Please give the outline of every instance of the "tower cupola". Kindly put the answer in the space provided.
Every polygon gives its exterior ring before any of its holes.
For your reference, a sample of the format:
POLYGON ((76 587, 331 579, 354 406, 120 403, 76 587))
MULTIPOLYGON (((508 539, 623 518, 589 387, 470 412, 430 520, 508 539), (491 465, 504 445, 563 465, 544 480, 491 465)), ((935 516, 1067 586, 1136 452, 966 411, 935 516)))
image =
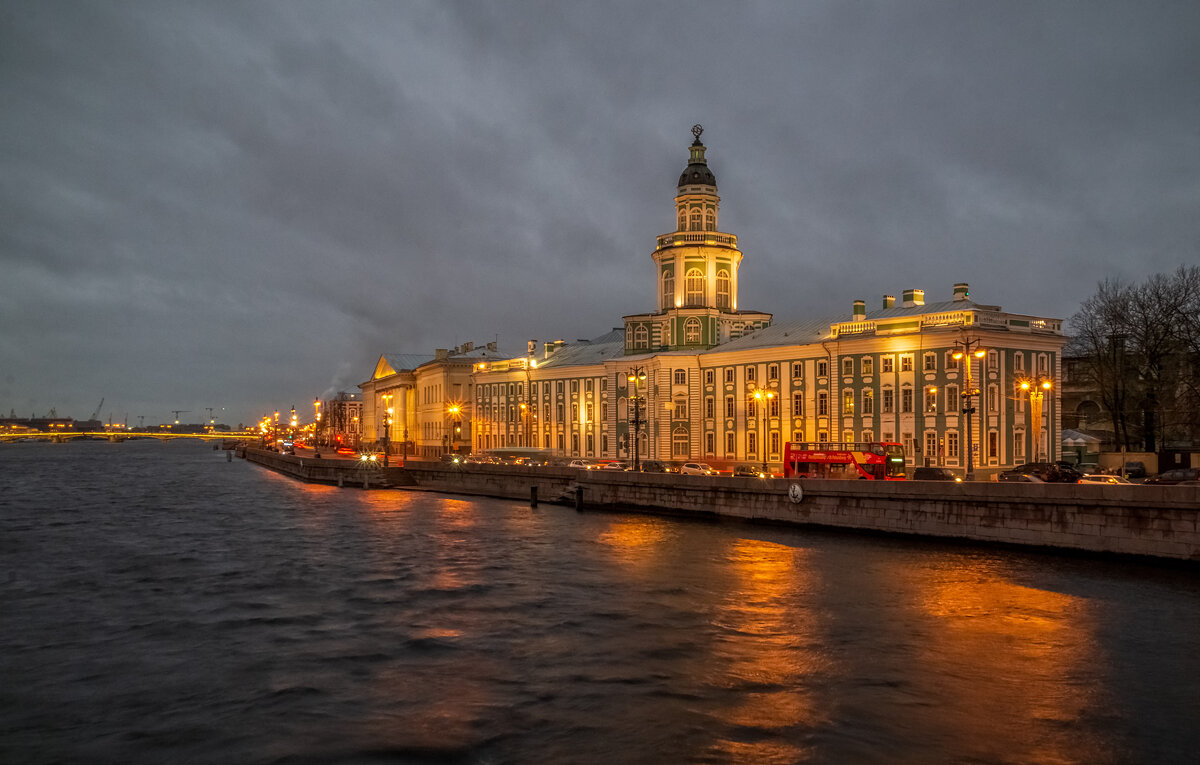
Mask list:
POLYGON ((699 185, 710 186, 716 191, 716 181, 714 175, 707 165, 705 154, 706 148, 699 138, 704 128, 698 124, 693 126, 692 131, 695 138, 690 147, 690 156, 688 165, 680 176, 677 188, 681 190, 685 187, 699 185))

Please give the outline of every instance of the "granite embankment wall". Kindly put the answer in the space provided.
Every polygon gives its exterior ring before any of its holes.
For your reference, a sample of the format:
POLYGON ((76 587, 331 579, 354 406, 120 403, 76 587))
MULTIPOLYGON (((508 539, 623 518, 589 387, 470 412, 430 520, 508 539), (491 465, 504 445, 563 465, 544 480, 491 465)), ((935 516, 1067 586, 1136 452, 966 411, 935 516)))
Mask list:
MULTIPOLYGON (((528 500, 535 486, 540 501, 574 503, 580 489, 584 507, 708 517, 727 517, 880 532, 1145 556, 1200 563, 1200 486, 1112 486, 1055 484, 831 481, 712 477, 472 465, 458 467, 412 461, 406 469, 390 468, 394 486, 406 481, 422 489, 528 500)), ((309 475, 321 475, 320 466, 304 460, 309 475)), ((295 462, 298 458, 263 452, 267 458, 295 462)), ((281 470, 308 480, 328 480, 281 470)), ((345 485, 362 485, 345 479, 345 485)))

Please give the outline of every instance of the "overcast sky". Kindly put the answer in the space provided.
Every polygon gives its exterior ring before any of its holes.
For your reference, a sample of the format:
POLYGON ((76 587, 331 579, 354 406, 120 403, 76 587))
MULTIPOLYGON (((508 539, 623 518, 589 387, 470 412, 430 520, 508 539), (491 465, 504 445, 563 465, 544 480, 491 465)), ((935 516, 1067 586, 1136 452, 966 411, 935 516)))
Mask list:
POLYGON ((356 390, 383 351, 426 353, 468 341, 521 351, 527 339, 591 338, 656 305, 651 255, 656 235, 674 230, 673 198, 695 122, 701 124, 722 200, 721 229, 741 237, 740 308, 773 312, 779 321, 850 311, 852 301, 923 287, 930 302, 949 298, 954 281, 969 282, 973 299, 1014 311, 1068 319, 1103 278, 1136 279, 1200 262, 1200 3, 1192 2, 661 2, 62 2, 0 0, 0 413, 89 416, 104 396, 103 418, 147 422, 205 420, 207 406, 231 426, 295 404, 302 413, 333 388, 356 390))

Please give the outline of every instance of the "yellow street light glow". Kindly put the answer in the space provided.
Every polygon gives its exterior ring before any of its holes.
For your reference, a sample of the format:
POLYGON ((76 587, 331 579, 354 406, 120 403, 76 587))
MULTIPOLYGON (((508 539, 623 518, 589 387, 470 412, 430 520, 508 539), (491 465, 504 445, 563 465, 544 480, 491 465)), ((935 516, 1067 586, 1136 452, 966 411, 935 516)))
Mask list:
POLYGON ((986 354, 986 350, 981 348, 974 352, 975 358, 983 358, 986 354))
POLYGON ((1043 381, 1042 385, 1043 389, 1048 390, 1052 387, 1051 382, 1047 380, 1048 381, 1043 381))

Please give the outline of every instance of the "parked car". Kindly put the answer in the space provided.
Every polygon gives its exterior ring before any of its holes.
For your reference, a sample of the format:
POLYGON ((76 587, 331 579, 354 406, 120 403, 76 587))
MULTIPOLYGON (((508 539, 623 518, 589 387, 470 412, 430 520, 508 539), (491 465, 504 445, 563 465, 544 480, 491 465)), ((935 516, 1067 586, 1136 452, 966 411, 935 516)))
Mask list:
POLYGON ((1075 470, 1085 476, 1090 475, 1099 475, 1107 473, 1098 463, 1079 463, 1074 466, 1075 470))
POLYGON ((1040 482, 1051 482, 1074 483, 1083 476, 1066 463, 1046 462, 1034 462, 1018 466, 1011 471, 1037 477, 1040 482))
POLYGON ((1143 483, 1146 485, 1174 485, 1184 483, 1190 484, 1200 482, 1200 468, 1180 468, 1166 471, 1160 474, 1146 478, 1143 483))
POLYGON ((1119 476, 1103 474, 1092 474, 1082 476, 1077 483, 1082 484, 1121 484, 1132 485, 1130 481, 1119 476))
POLYGON ((961 482, 962 478, 949 469, 944 467, 917 467, 914 471, 913 480, 927 480, 950 481, 961 482))
POLYGON ((1124 466, 1124 475, 1128 478, 1146 478, 1147 472, 1144 463, 1140 461, 1127 461, 1124 466))
POLYGON ((658 460, 645 460, 640 462, 640 470, 644 473, 667 473, 672 472, 670 466, 658 460))
POLYGON ((749 477, 764 478, 768 475, 762 470, 761 466, 749 465, 738 465, 733 470, 732 477, 749 477))
POLYGON ((686 475, 716 475, 717 471, 713 469, 705 463, 699 463, 689 462, 682 465, 680 469, 680 473, 686 475))

